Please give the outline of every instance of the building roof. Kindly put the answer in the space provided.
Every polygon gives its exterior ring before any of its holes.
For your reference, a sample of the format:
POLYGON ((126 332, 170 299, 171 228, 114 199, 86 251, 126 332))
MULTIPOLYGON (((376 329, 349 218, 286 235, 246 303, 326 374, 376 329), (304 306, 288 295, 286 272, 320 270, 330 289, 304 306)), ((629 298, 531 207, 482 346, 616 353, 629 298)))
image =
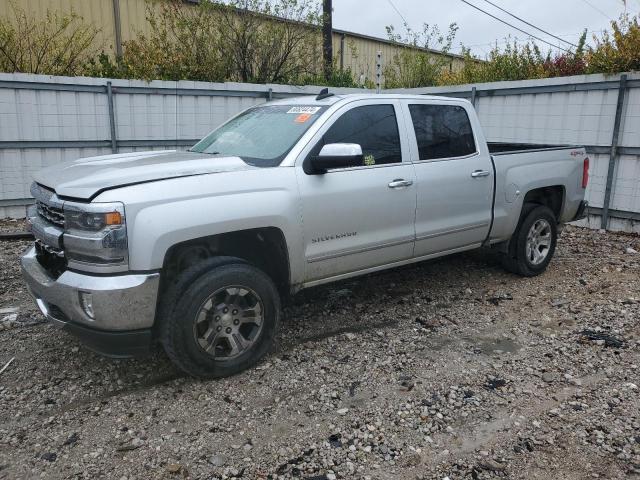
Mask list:
POLYGON ((333 29, 333 32, 340 35, 344 35, 358 38, 373 41, 379 43, 401 47, 405 47, 430 53, 463 59, 464 57, 461 55, 448 52, 446 53, 442 51, 413 45, 382 38, 345 30, 333 29))

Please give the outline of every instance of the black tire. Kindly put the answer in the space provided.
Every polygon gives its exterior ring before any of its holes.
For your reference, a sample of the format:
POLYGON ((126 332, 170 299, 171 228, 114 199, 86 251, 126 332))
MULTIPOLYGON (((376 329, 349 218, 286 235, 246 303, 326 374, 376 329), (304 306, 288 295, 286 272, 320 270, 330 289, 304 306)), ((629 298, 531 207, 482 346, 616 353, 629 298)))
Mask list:
POLYGON ((216 257, 208 260, 181 273, 177 281, 168 287, 160 307, 160 340, 168 356, 181 369, 192 376, 200 378, 217 378, 236 374, 254 365, 267 354, 273 346, 280 319, 280 300, 278 292, 273 282, 264 272, 240 259, 232 257, 216 257), (194 327, 201 308, 215 292, 230 286, 243 286, 251 289, 261 301, 262 311, 262 326, 249 348, 234 358, 218 359, 206 352, 197 341, 194 327))
POLYGON ((549 264, 555 252, 558 234, 557 227, 557 220, 554 214, 548 207, 535 204, 526 204, 523 209, 519 223, 509 243, 507 251, 502 257, 502 263, 504 268, 510 272, 527 277, 531 277, 539 275, 545 271, 549 264), (527 254, 527 237, 533 225, 540 221, 545 222, 548 226, 550 237, 550 244, 543 260, 538 263, 534 262, 527 254))

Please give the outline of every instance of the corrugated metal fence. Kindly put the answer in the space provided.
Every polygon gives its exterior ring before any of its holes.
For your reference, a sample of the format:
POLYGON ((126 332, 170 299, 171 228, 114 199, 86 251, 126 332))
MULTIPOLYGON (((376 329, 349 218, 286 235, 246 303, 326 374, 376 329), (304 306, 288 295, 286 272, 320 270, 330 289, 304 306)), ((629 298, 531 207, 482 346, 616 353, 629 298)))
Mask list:
POLYGON ((591 227, 640 232, 640 74, 624 74, 615 76, 594 75, 510 82, 502 82, 446 87, 394 90, 400 92, 461 97, 470 100, 475 106, 488 141, 541 144, 569 144, 586 146, 591 160, 591 174, 587 197, 591 205, 589 218, 584 223, 591 227))
MULTIPOLYGON (((228 118, 243 109, 270 99, 317 93, 321 87, 303 87, 222 83, 112 80, 76 77, 54 77, 18 74, 0 74, 0 216, 24 216, 24 204, 30 203, 29 190, 32 174, 43 167, 66 160, 115 152, 188 147, 228 118)), ((475 105, 488 140, 494 142, 586 145, 592 160, 591 181, 586 195, 592 205, 588 225, 599 229, 603 224, 614 230, 640 231, 640 74, 606 77, 601 75, 405 90, 401 92, 467 97, 475 105)), ((337 93, 364 92, 358 89, 331 89, 337 93)))
MULTIPOLYGON (((56 77, 22 74, 0 74, 0 218, 9 216, 24 217, 24 206, 31 203, 29 191, 33 173, 47 166, 67 160, 112 153, 145 150, 182 149, 191 146, 218 125, 245 108, 273 99, 304 95, 317 94, 322 87, 192 82, 118 80, 78 77, 56 77)), ((364 89, 332 89, 341 93, 363 93, 364 89)))

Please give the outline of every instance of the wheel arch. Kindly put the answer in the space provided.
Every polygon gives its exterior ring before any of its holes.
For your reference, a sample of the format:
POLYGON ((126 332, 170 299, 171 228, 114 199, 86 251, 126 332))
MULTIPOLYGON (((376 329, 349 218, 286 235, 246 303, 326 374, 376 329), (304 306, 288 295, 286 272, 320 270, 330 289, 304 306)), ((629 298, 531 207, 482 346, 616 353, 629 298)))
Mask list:
POLYGON ((165 254, 163 262, 160 288, 162 292, 166 285, 178 277, 180 273, 202 260, 215 257, 235 257, 264 271, 274 282, 281 296, 288 296, 291 277, 289 255, 289 251, 284 233, 278 227, 262 227, 228 232, 191 239, 176 244, 170 247, 165 254))
POLYGON ((559 221, 562 211, 566 196, 566 188, 562 185, 555 185, 551 186, 548 186, 536 188, 528 191, 524 196, 520 215, 519 222, 526 214, 527 206, 531 204, 547 206, 554 214, 555 218, 559 221))

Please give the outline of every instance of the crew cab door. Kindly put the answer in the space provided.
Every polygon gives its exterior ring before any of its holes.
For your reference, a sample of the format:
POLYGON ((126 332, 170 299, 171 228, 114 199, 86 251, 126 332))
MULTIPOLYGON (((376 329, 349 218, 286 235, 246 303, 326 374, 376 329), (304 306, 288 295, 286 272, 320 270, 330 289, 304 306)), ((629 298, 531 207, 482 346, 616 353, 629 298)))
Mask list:
POLYGON ((318 283, 322 280, 411 258, 413 252, 416 191, 414 170, 409 160, 408 140, 403 127, 397 120, 403 121, 399 103, 395 100, 362 100, 348 103, 333 113, 298 158, 295 168, 301 199, 306 269, 306 285, 318 283), (309 173, 308 163, 325 144, 348 143, 361 145, 364 157, 362 166, 330 170, 322 174, 309 173))
POLYGON ((470 105, 432 100, 402 100, 402 106, 409 132, 411 157, 416 171, 417 183, 416 236, 415 257, 481 245, 488 234, 491 222, 492 212, 494 173, 491 159, 484 140, 478 129, 477 118, 470 105))

